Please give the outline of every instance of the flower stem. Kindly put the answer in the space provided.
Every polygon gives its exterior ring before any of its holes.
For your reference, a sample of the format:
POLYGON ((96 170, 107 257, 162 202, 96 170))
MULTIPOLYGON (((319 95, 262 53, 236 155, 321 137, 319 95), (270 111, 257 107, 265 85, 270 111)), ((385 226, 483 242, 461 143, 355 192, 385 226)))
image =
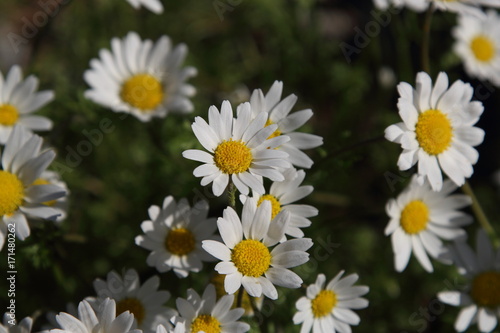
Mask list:
POLYGON ((432 20, 432 16, 434 8, 433 2, 429 6, 427 11, 425 15, 424 24, 422 29, 423 31, 422 41, 421 54, 421 62, 422 70, 430 75, 430 54, 429 50, 430 46, 430 33, 432 20))
POLYGON ((234 210, 236 207, 236 190, 237 190, 233 182, 231 181, 230 180, 228 187, 228 197, 230 208, 231 206, 234 210))
POLYGON ((495 231, 491 225, 479 202, 467 180, 465 183, 462 187, 462 191, 472 199, 472 209, 478 221, 485 230, 491 235, 495 235, 495 231))
POLYGON ((243 285, 242 287, 241 285, 237 295, 237 302, 236 306, 237 308, 241 308, 242 307, 242 303, 244 291, 243 285))

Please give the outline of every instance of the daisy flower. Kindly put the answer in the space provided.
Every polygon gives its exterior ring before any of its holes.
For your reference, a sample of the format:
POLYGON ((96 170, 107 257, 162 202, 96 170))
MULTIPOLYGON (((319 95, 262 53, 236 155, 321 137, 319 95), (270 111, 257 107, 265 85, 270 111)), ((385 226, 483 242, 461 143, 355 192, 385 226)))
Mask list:
POLYGON ((163 35, 154 45, 150 39, 142 41, 137 33, 131 32, 121 40, 114 37, 111 42, 112 52, 105 49, 100 50, 100 59, 92 59, 90 63, 91 68, 84 73, 84 77, 91 89, 85 92, 85 97, 116 112, 130 113, 142 121, 150 121, 152 117, 165 117, 169 111, 178 111, 184 113, 190 113, 194 108, 188 97, 195 95, 195 88, 184 81, 196 74, 196 69, 192 67, 180 68, 187 53, 187 47, 183 44, 179 45, 173 49, 169 37, 163 35))
POLYGON ((21 68, 16 64, 10 70, 5 78, 0 71, 0 144, 5 144, 13 129, 16 124, 22 125, 27 129, 31 131, 44 131, 52 129, 53 124, 48 118, 40 116, 30 115, 34 112, 47 104, 54 99, 54 95, 53 91, 45 91, 35 92, 38 88, 39 82, 37 78, 32 75, 23 80, 21 68))
POLYGON ((460 272, 470 281, 465 290, 457 291, 444 291, 437 294, 440 301, 446 304, 463 307, 462 308, 455 322, 455 328, 458 332, 462 332, 468 329, 471 324, 477 323, 480 332, 491 332, 496 328, 500 314, 500 249, 495 250, 492 245, 485 231, 481 229, 477 232, 476 239, 476 253, 469 247, 464 240, 456 241, 452 249, 453 256, 460 272))
POLYGON ((464 63, 465 70, 469 76, 490 81, 500 87, 500 36, 497 31, 500 31, 500 16, 493 10, 489 10, 484 17, 480 17, 469 15, 462 15, 458 17, 458 24, 452 31, 455 41, 454 49, 464 63))
POLYGON ((94 309, 98 309, 102 302, 108 297, 116 301, 116 314, 118 315, 127 311, 133 314, 136 324, 134 326, 146 333, 154 333, 159 323, 170 327, 169 320, 177 314, 174 310, 163 306, 170 297, 169 291, 162 291, 158 290, 160 280, 158 276, 154 276, 149 279, 141 286, 138 274, 134 269, 129 269, 122 277, 114 271, 108 273, 107 280, 96 279, 94 282, 94 288, 99 298, 90 300, 94 309))
POLYGON ((326 278, 324 274, 319 274, 315 283, 307 287, 306 296, 300 298, 296 303, 298 312, 294 315, 293 320, 295 324, 302 324, 300 333, 308 333, 312 329, 314 333, 328 333, 332 332, 351 333, 350 325, 354 326, 359 324, 360 320, 359 316, 350 309, 362 309, 368 307, 368 300, 359 296, 367 294, 370 288, 366 286, 352 286, 358 279, 358 274, 352 274, 342 278, 344 271, 340 271, 325 287, 326 278))
POLYGON ((313 243, 310 238, 287 240, 271 249, 269 248, 275 245, 283 238, 285 228, 290 219, 289 212, 281 212, 271 223, 271 204, 266 200, 259 207, 253 198, 248 198, 243 207, 241 221, 233 208, 229 207, 223 211, 223 217, 218 219, 217 224, 224 243, 210 240, 203 241, 203 249, 222 261, 214 267, 218 273, 225 274, 224 286, 227 293, 234 294, 242 285, 251 297, 260 297, 262 294, 272 299, 277 299, 278 295, 275 285, 291 288, 297 288, 301 286, 302 280, 298 275, 287 269, 306 263, 309 259, 309 254, 305 251, 311 247, 313 243))
POLYGON ((397 8, 407 7, 414 11, 419 12, 423 12, 428 8, 429 4, 429 0, 374 0, 374 4, 377 9, 384 11, 388 9, 391 5, 397 8))
POLYGON ((290 112, 297 100, 297 96, 292 94, 281 100, 283 85, 282 81, 275 81, 266 95, 259 89, 254 90, 251 96, 250 101, 252 112, 252 118, 256 117, 262 112, 266 112, 270 115, 265 125, 277 124, 276 130, 272 132, 270 139, 282 135, 286 135, 291 139, 277 147, 281 150, 289 154, 289 160, 293 165, 304 168, 310 168, 314 162, 301 150, 316 148, 324 143, 322 137, 316 135, 305 133, 295 132, 298 128, 302 126, 311 118, 313 114, 312 110, 308 109, 295 112, 290 115, 290 112))
POLYGON ((43 203, 57 199, 65 195, 65 190, 53 184, 39 185, 34 183, 41 175, 53 160, 57 154, 52 150, 41 151, 42 138, 29 132, 21 126, 15 126, 6 144, 1 157, 0 184, 0 215, 2 219, 0 223, 0 250, 3 246, 7 232, 15 232, 18 239, 23 240, 30 235, 30 229, 25 214, 31 217, 55 220, 59 214, 58 210, 43 203))
POLYGON ((454 182, 460 187, 473 173, 473 166, 479 158, 478 152, 473 147, 482 143, 484 136, 483 130, 473 126, 478 120, 483 111, 483 104, 478 101, 470 101, 474 92, 471 86, 459 80, 455 82, 448 89, 448 77, 444 72, 440 72, 434 87, 428 74, 419 72, 416 79, 417 84, 414 90, 410 84, 403 82, 398 85, 398 89, 400 96, 398 103, 399 114, 404 121, 387 127, 385 131, 385 137, 390 141, 399 143, 403 149, 398 161, 399 170, 407 170, 418 162, 418 181, 421 185, 427 177, 434 191, 440 191, 443 181, 441 170, 454 182))
POLYGON ((201 248, 201 241, 208 239, 218 239, 219 237, 215 235, 216 225, 214 218, 207 219, 209 207, 205 201, 198 201, 191 210, 186 199, 181 199, 177 204, 172 196, 168 196, 164 200, 162 208, 154 205, 149 208, 149 215, 151 220, 144 221, 141 225, 144 235, 140 235, 135 238, 135 244, 153 252, 147 257, 147 264, 157 269, 161 273, 173 270, 178 277, 186 277, 191 272, 199 272, 203 266, 201 261, 213 261, 214 259, 201 248))
POLYGON ((141 7, 141 5, 148 9, 156 14, 162 14, 164 9, 162 3, 158 0, 126 0, 136 9, 137 9, 141 7))
POLYGON ((12 318, 10 313, 6 312, 4 315, 3 320, 3 324, 4 325, 0 324, 0 332, 3 333, 30 333, 32 328, 33 319, 30 317, 26 317, 18 324, 16 323, 15 318, 16 317, 12 318))
POLYGON ((78 318, 63 312, 56 316, 56 320, 62 329, 51 329, 49 333, 114 333, 118 332, 123 333, 142 333, 142 330, 132 329, 134 322, 134 316, 130 313, 128 311, 116 316, 116 305, 114 300, 107 298, 109 299, 104 300, 99 310, 100 311, 95 311, 87 301, 80 302, 78 309, 78 318))
MULTIPOLYGON (((300 238, 304 236, 303 230, 299 229, 310 226, 311 222, 308 218, 318 215, 318 210, 310 205, 305 205, 293 204, 293 202, 303 199, 313 191, 313 186, 300 186, 305 177, 305 172, 302 170, 297 171, 294 167, 288 169, 283 173, 285 180, 281 182, 273 182, 271 186, 268 194, 254 196, 259 206, 264 200, 268 200, 271 204, 272 214, 271 218, 273 219, 282 211, 288 211, 290 214, 290 221, 285 230, 285 233, 293 237, 300 238)), ((241 202, 244 203, 248 196, 242 195, 240 197, 241 202)))
POLYGON ((193 173, 196 177, 203 177, 201 183, 202 187, 212 182, 213 195, 219 196, 224 192, 230 180, 242 194, 248 194, 250 188, 257 193, 263 194, 264 190, 262 177, 266 177, 274 181, 283 181, 284 177, 278 168, 289 168, 291 164, 287 161, 288 153, 273 149, 284 144, 289 140, 288 136, 269 137, 277 128, 276 124, 265 127, 268 116, 267 112, 261 112, 255 119, 251 120, 251 107, 249 103, 240 105, 237 118, 233 119, 232 107, 228 101, 223 101, 220 113, 214 105, 209 108, 209 123, 200 117, 196 117, 192 127, 194 133, 203 147, 211 153, 198 150, 189 150, 182 152, 185 158, 205 163, 196 168, 193 173))
POLYGON ((176 324, 174 328, 170 329, 164 328, 166 327, 162 325, 158 325, 156 331, 156 333, 186 333, 186 330, 185 323, 181 322, 176 324))
POLYGON ((484 12, 482 10, 480 6, 491 7, 496 8, 500 8, 500 0, 452 0, 454 1, 446 0, 432 0, 435 7, 440 10, 454 12, 460 14, 466 14, 473 15, 479 17, 484 16, 484 12))
POLYGON ((68 200, 67 202, 69 191, 66 182, 62 181, 60 176, 57 172, 46 170, 41 175, 38 179, 36 179, 33 185, 44 185, 51 184, 57 186, 65 191, 66 195, 58 199, 45 202, 42 204, 53 208, 59 213, 55 221, 57 223, 59 223, 66 219, 67 215, 68 207, 68 200))
POLYGON ((234 299, 234 295, 229 295, 223 296, 220 300, 216 301, 216 293, 213 285, 209 284, 201 297, 192 289, 188 289, 188 299, 178 298, 176 302, 177 308, 180 316, 175 318, 175 322, 184 323, 186 331, 191 332, 205 332, 209 333, 214 332, 224 333, 243 332, 249 331, 250 327, 247 323, 236 321, 245 313, 242 308, 231 309, 234 299))
POLYGON ((431 189, 428 183, 420 185, 415 175, 406 189, 395 199, 390 199, 386 206, 386 211, 391 219, 385 230, 385 235, 391 235, 395 268, 398 272, 402 272, 407 266, 412 251, 426 271, 433 272, 433 267, 427 254, 436 259, 444 259, 445 247, 440 239, 454 240, 467 234, 460 227, 470 224, 473 220, 470 216, 458 210, 471 204, 471 200, 468 196, 460 194, 451 194, 457 187, 452 181, 446 180, 441 190, 436 192, 431 189))

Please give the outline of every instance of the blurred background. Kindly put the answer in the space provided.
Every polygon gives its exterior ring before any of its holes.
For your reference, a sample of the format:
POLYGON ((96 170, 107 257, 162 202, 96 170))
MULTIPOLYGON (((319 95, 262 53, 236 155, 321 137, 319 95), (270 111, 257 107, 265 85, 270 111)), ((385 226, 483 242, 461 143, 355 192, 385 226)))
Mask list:
MULTIPOLYGON (((40 112, 54 121, 54 130, 42 136, 59 152, 53 168, 61 173, 71 192, 68 218, 59 227, 49 222, 32 223, 32 235, 24 242, 16 242, 17 279, 16 314, 18 320, 26 316, 36 316, 35 331, 45 324, 46 311, 65 311, 67 302, 77 303, 87 296, 96 295, 91 284, 95 278, 104 278, 111 269, 121 273, 135 267, 143 281, 158 273, 145 262, 149 252, 135 245, 134 238, 141 233, 140 223, 148 218, 147 207, 161 204, 165 196, 186 197, 191 203, 206 197, 211 205, 211 216, 218 217, 227 205, 227 198, 214 198, 210 189, 201 187, 191 171, 199 164, 182 158, 181 151, 200 146, 190 127, 195 116, 207 117, 208 107, 229 99, 234 106, 248 99, 252 89, 261 88, 265 93, 276 79, 284 82, 284 96, 294 93, 299 98, 294 110, 313 109, 314 115, 302 131, 324 136, 324 146, 309 152, 316 164, 307 173, 305 182, 316 189, 304 202, 319 208, 319 214, 305 233, 315 241, 310 263, 295 269, 307 285, 313 283, 320 272, 332 279, 340 269, 360 275, 359 283, 370 287, 368 308, 357 312, 362 319, 356 332, 451 332, 458 309, 438 303, 435 293, 461 285, 454 268, 434 262, 435 273, 427 274, 413 257, 404 273, 395 273, 390 239, 382 233, 388 221, 384 208, 388 199, 397 196, 410 179, 412 172, 400 172, 396 165, 400 147, 383 139, 384 128, 398 121, 396 85, 402 80, 414 84, 415 75, 420 69, 419 55, 423 16, 407 10, 382 13, 375 10, 371 1, 259 0, 206 0, 163 1, 164 14, 156 15, 144 9, 136 10, 124 0, 60 0, 59 6, 47 9, 44 1, 1 0, 0 5, 0 70, 5 74, 13 64, 21 64, 25 73, 39 76, 42 89, 54 89, 57 98, 40 112), (130 31, 137 31, 142 38, 156 40, 166 33, 175 44, 184 43, 190 48, 186 64, 198 68, 198 76, 188 81, 197 88, 194 113, 187 116, 171 115, 145 124, 132 117, 125 118, 85 99, 83 73, 101 48, 109 48, 112 37, 122 38, 130 31), (113 128, 89 154, 76 161, 70 154, 86 136, 82 133, 98 129, 103 118, 111 119, 113 128)), ((486 130, 485 142, 479 147, 480 158, 470 182, 495 228, 499 228, 499 189, 494 176, 500 167, 498 126, 500 91, 487 83, 472 80, 465 75, 460 61, 451 51, 453 40, 449 31, 455 23, 455 15, 439 12, 434 16, 431 34, 432 77, 445 70, 452 81, 460 79, 470 82, 476 88, 476 98, 483 101, 486 110, 477 126, 486 130)), ((294 303, 305 291, 279 288, 280 297, 269 313, 270 332, 299 332, 300 327, 293 325, 294 303)), ((174 307, 176 297, 186 297, 186 288, 193 287, 201 293, 213 270, 210 264, 204 266, 204 271, 179 281, 173 273, 161 274, 161 288, 173 293, 168 306, 174 307)), ((0 255, 0 271, 7 272, 5 247, 0 255)), ((478 224, 474 224, 466 230, 474 237, 478 224)), ((7 294, 1 291, 0 304, 7 304, 7 294)), ((6 279, 2 279, 0 291, 7 289, 6 279)))

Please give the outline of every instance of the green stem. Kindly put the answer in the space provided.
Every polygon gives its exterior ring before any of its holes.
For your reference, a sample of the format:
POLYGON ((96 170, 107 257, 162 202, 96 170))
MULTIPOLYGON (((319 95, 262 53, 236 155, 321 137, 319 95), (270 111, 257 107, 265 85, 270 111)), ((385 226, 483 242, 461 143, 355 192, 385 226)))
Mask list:
POLYGON ((472 199, 472 209, 478 221, 481 225, 489 234, 494 235, 495 235, 495 231, 491 225, 489 221, 471 187, 467 180, 465 183, 462 187, 462 191, 472 199))
POLYGON ((236 306, 237 308, 241 308, 242 307, 242 303, 244 291, 243 285, 242 287, 241 285, 237 295, 237 302, 236 306))
POLYGON ((234 210, 236 207, 236 190, 237 190, 233 182, 231 181, 230 180, 228 187, 228 197, 230 208, 231 206, 234 210))
POLYGON ((429 52, 430 46, 430 35, 432 19, 432 15, 434 10, 434 5, 431 3, 428 8, 427 13, 426 11, 425 18, 423 28, 422 44, 421 51, 421 62, 422 70, 430 75, 430 50, 429 52))

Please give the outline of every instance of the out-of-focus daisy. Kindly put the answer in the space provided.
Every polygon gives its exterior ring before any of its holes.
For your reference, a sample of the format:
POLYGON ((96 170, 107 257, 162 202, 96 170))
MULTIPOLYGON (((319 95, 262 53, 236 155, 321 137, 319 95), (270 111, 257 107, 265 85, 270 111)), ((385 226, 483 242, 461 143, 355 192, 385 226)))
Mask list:
POLYGON ((151 251, 147 259, 148 265, 156 268, 161 273, 166 272, 172 269, 178 277, 185 277, 191 272, 199 272, 202 267, 202 261, 213 261, 214 259, 201 248, 201 241, 208 239, 220 239, 215 235, 216 227, 215 218, 207 218, 209 208, 206 201, 198 201, 191 209, 186 199, 181 199, 177 205, 172 195, 164 199, 162 208, 154 205, 149 208, 149 215, 151 220, 144 221, 141 225, 144 235, 140 235, 135 238, 135 243, 140 246, 151 251))
POLYGON ((296 303, 298 311, 293 318, 295 324, 302 324, 300 333, 308 333, 312 329, 314 333, 325 333, 336 332, 347 333, 351 332, 350 325, 354 326, 359 324, 360 320, 359 316, 350 309, 360 309, 368 307, 368 300, 361 297, 370 291, 368 286, 352 286, 358 279, 358 274, 352 274, 342 278, 344 271, 340 271, 325 287, 326 278, 324 274, 319 274, 315 283, 307 287, 306 296, 300 298, 296 303))
MULTIPOLYGON (((241 306, 245 311, 244 316, 253 316, 254 314, 252 303, 260 310, 262 306, 264 298, 262 297, 253 297, 249 296, 247 292, 243 290, 241 306)), ((215 273, 209 281, 214 285, 216 292, 217 300, 224 296, 229 294, 225 291, 224 285, 225 275, 221 274, 215 273)), ((235 297, 232 307, 234 309, 237 305, 237 300, 235 297)))
POLYGON ((3 320, 3 324, 4 325, 0 324, 0 333, 30 333, 31 331, 33 321, 31 317, 26 317, 22 319, 18 324, 15 319, 12 318, 10 313, 6 312, 4 315, 3 320))
POLYGON ((95 311, 87 301, 80 302, 78 309, 78 318, 66 313, 62 312, 55 317, 61 329, 53 329, 49 331, 52 333, 114 333, 118 332, 122 333, 142 333, 142 331, 137 329, 132 329, 134 322, 134 315, 127 311, 116 317, 116 305, 114 300, 110 299, 107 299, 103 301, 99 310, 95 311))
POLYGON ((490 9, 485 16, 478 17, 471 15, 460 15, 458 19, 458 24, 452 31, 454 38, 456 39, 454 47, 455 52, 459 55, 464 63, 465 70, 470 76, 488 80, 500 87, 500 34, 497 33, 500 31, 500 18, 496 11, 490 9))
POLYGON ((443 183, 442 171, 459 186, 464 184, 465 178, 469 178, 473 173, 472 165, 476 163, 479 157, 478 153, 473 147, 482 143, 484 136, 484 130, 473 126, 478 120, 483 111, 483 104, 478 101, 471 101, 474 92, 471 86, 459 80, 454 82, 448 89, 448 78, 444 71, 440 73, 433 88, 431 79, 427 73, 421 72, 417 74, 416 89, 404 81, 397 86, 400 96, 398 103, 399 114, 404 121, 387 127, 385 131, 385 137, 390 141, 399 143, 403 149, 398 161, 399 170, 407 170, 418 162, 418 169, 419 183, 423 185, 424 179, 428 179, 434 192, 440 190, 443 183))
MULTIPOLYGON (((285 234, 299 238, 304 236, 303 230, 299 229, 310 226, 311 222, 308 218, 318 215, 318 210, 310 205, 291 204, 294 202, 302 199, 309 195, 313 190, 313 186, 300 186, 305 177, 305 172, 302 170, 297 171, 294 167, 288 169, 283 173, 285 180, 281 182, 273 182, 270 188, 269 194, 259 195, 254 196, 259 206, 264 200, 268 200, 271 204, 272 212, 272 220, 282 211, 288 211, 290 214, 290 220, 285 230, 285 234)), ((241 194, 240 200, 244 203, 248 197, 241 194)))
POLYGON ((66 195, 58 199, 45 202, 43 204, 53 208, 58 211, 58 215, 55 222, 59 223, 66 219, 67 215, 68 207, 68 198, 69 190, 66 183, 62 181, 60 176, 57 172, 46 170, 42 174, 38 179, 36 179, 33 185, 45 185, 50 184, 58 186, 66 192, 66 195))
POLYGON ((287 269, 303 264, 309 260, 309 254, 305 251, 313 245, 311 239, 307 238, 288 240, 278 245, 270 251, 270 247, 274 246, 283 238, 286 225, 289 221, 291 215, 287 212, 281 212, 271 224, 271 203, 266 200, 259 207, 253 198, 248 198, 243 207, 241 221, 233 208, 229 207, 223 211, 223 217, 218 219, 217 224, 224 243, 209 240, 203 241, 203 248, 215 257, 221 260, 214 269, 221 274, 225 274, 224 287, 229 294, 234 294, 242 285, 250 296, 259 297, 263 294, 272 299, 277 299, 278 295, 275 285, 291 288, 299 288, 303 280, 298 275, 287 269))
POLYGON ((214 105, 209 108, 209 123, 200 117, 196 117, 192 127, 193 131, 201 144, 209 153, 199 150, 189 150, 182 152, 185 158, 205 163, 195 169, 193 173, 197 177, 203 177, 200 183, 204 186, 212 182, 213 195, 219 196, 224 192, 230 180, 242 194, 248 194, 250 188, 257 193, 264 194, 264 189, 262 177, 266 177, 274 181, 283 181, 284 177, 277 168, 289 168, 291 164, 287 161, 288 153, 275 149, 290 140, 288 136, 280 136, 269 138, 277 128, 276 124, 265 126, 268 116, 267 112, 262 112, 251 121, 251 108, 249 103, 242 104, 239 108, 238 116, 234 120, 231 104, 227 101, 223 101, 220 113, 214 105))
POLYGON ((174 328, 169 329, 165 328, 166 327, 162 325, 158 325, 156 331, 156 333, 186 333, 186 329, 185 324, 186 323, 180 322, 176 324, 174 328))
POLYGON ((428 8, 429 4, 429 0, 374 0, 375 7, 381 10, 387 10, 391 5, 397 8, 407 7, 414 11, 419 12, 423 12, 428 8))
POLYGON ((151 11, 157 14, 159 14, 163 13, 164 8, 160 0, 127 0, 133 7, 137 9, 141 7, 141 5, 145 7, 151 11))
POLYGON ((495 250, 492 245, 485 231, 481 229, 477 232, 476 239, 476 253, 471 249, 464 240, 456 241, 452 249, 453 256, 460 271, 470 282, 465 290, 457 291, 445 291, 438 293, 439 300, 447 304, 463 307, 462 308, 455 322, 455 328, 458 332, 462 332, 468 329, 471 324, 477 323, 480 332, 490 332, 494 330, 500 317, 500 249, 495 250))
POLYGON ((186 331, 193 332, 204 332, 208 333, 215 332, 223 333, 242 332, 247 332, 250 328, 249 324, 237 320, 243 315, 244 311, 242 308, 231 309, 234 299, 234 295, 226 295, 217 301, 215 289, 213 285, 209 284, 206 288, 201 298, 198 293, 192 289, 188 289, 188 295, 187 299, 178 298, 176 302, 179 315, 174 321, 184 323, 186 331))
POLYGON ((100 50, 100 59, 92 59, 90 63, 91 68, 84 73, 84 78, 91 88, 85 92, 85 96, 95 102, 111 109, 116 112, 124 112, 132 114, 142 121, 149 121, 153 117, 165 117, 169 111, 188 113, 193 110, 193 106, 188 97, 195 95, 195 88, 184 81, 196 74, 196 69, 192 67, 180 68, 187 53, 187 45, 181 44, 172 49, 170 38, 164 35, 153 45, 152 40, 141 40, 137 33, 131 32, 121 40, 114 37, 111 42, 112 52, 106 49, 100 50))
POLYGON ((65 190, 53 184, 41 185, 33 184, 37 180, 57 155, 53 150, 41 151, 42 138, 29 132, 21 126, 15 126, 6 144, 2 154, 0 176, 0 215, 2 219, 0 223, 0 250, 3 246, 7 232, 15 232, 18 239, 23 240, 31 234, 26 215, 38 218, 55 220, 59 214, 58 210, 43 203, 60 198, 66 194, 65 190))
POLYGON ((468 196, 460 194, 451 194, 457 187, 452 181, 446 180, 441 190, 436 192, 431 189, 428 183, 419 186, 415 175, 406 189, 395 199, 390 199, 386 206, 386 212, 390 217, 390 221, 385 230, 385 235, 391 235, 395 267, 398 272, 403 271, 407 265, 412 251, 426 271, 433 272, 433 267, 427 254, 436 259, 444 259, 445 248, 440 238, 447 240, 454 240, 467 234, 461 227, 471 223, 472 219, 469 215, 457 210, 471 204, 471 200, 468 196))
POLYGON ((462 14, 467 14, 477 16, 479 17, 484 16, 484 12, 482 10, 480 6, 491 7, 496 8, 500 8, 500 0, 443 0, 432 0, 432 2, 437 9, 444 11, 448 11, 457 13, 462 14))
POLYGON ((295 112, 291 114, 289 113, 295 104, 297 99, 296 95, 292 94, 281 100, 283 85, 282 81, 275 81, 266 95, 259 89, 254 90, 251 96, 250 101, 253 118, 257 117, 261 112, 266 112, 270 114, 265 125, 277 124, 276 130, 272 132, 270 138, 277 137, 281 135, 286 135, 291 139, 278 147, 289 154, 289 160, 293 165, 304 168, 310 168, 314 162, 301 150, 316 148, 324 143, 322 137, 316 135, 305 133, 295 132, 298 128, 302 126, 311 118, 313 114, 312 110, 308 109, 295 112))
POLYGON ((50 130, 54 124, 46 117, 32 115, 30 114, 42 107, 54 99, 54 95, 53 91, 44 91, 36 92, 39 84, 38 79, 32 75, 23 80, 21 68, 15 64, 10 70, 6 77, 0 73, 0 144, 5 144, 14 126, 18 124, 23 126, 30 131, 43 131, 50 130))
POLYGON ((127 311, 133 314, 137 325, 133 325, 145 333, 153 333, 159 324, 170 327, 169 323, 171 318, 177 314, 174 310, 163 306, 170 297, 170 293, 167 291, 158 290, 160 281, 158 276, 154 276, 149 279, 141 286, 138 274, 134 269, 129 269, 122 277, 114 271, 108 273, 107 280, 96 279, 94 282, 94 288, 98 297, 97 299, 92 299, 92 305, 94 309, 98 309, 106 298, 114 299, 116 303, 116 314, 118 315, 127 311))

